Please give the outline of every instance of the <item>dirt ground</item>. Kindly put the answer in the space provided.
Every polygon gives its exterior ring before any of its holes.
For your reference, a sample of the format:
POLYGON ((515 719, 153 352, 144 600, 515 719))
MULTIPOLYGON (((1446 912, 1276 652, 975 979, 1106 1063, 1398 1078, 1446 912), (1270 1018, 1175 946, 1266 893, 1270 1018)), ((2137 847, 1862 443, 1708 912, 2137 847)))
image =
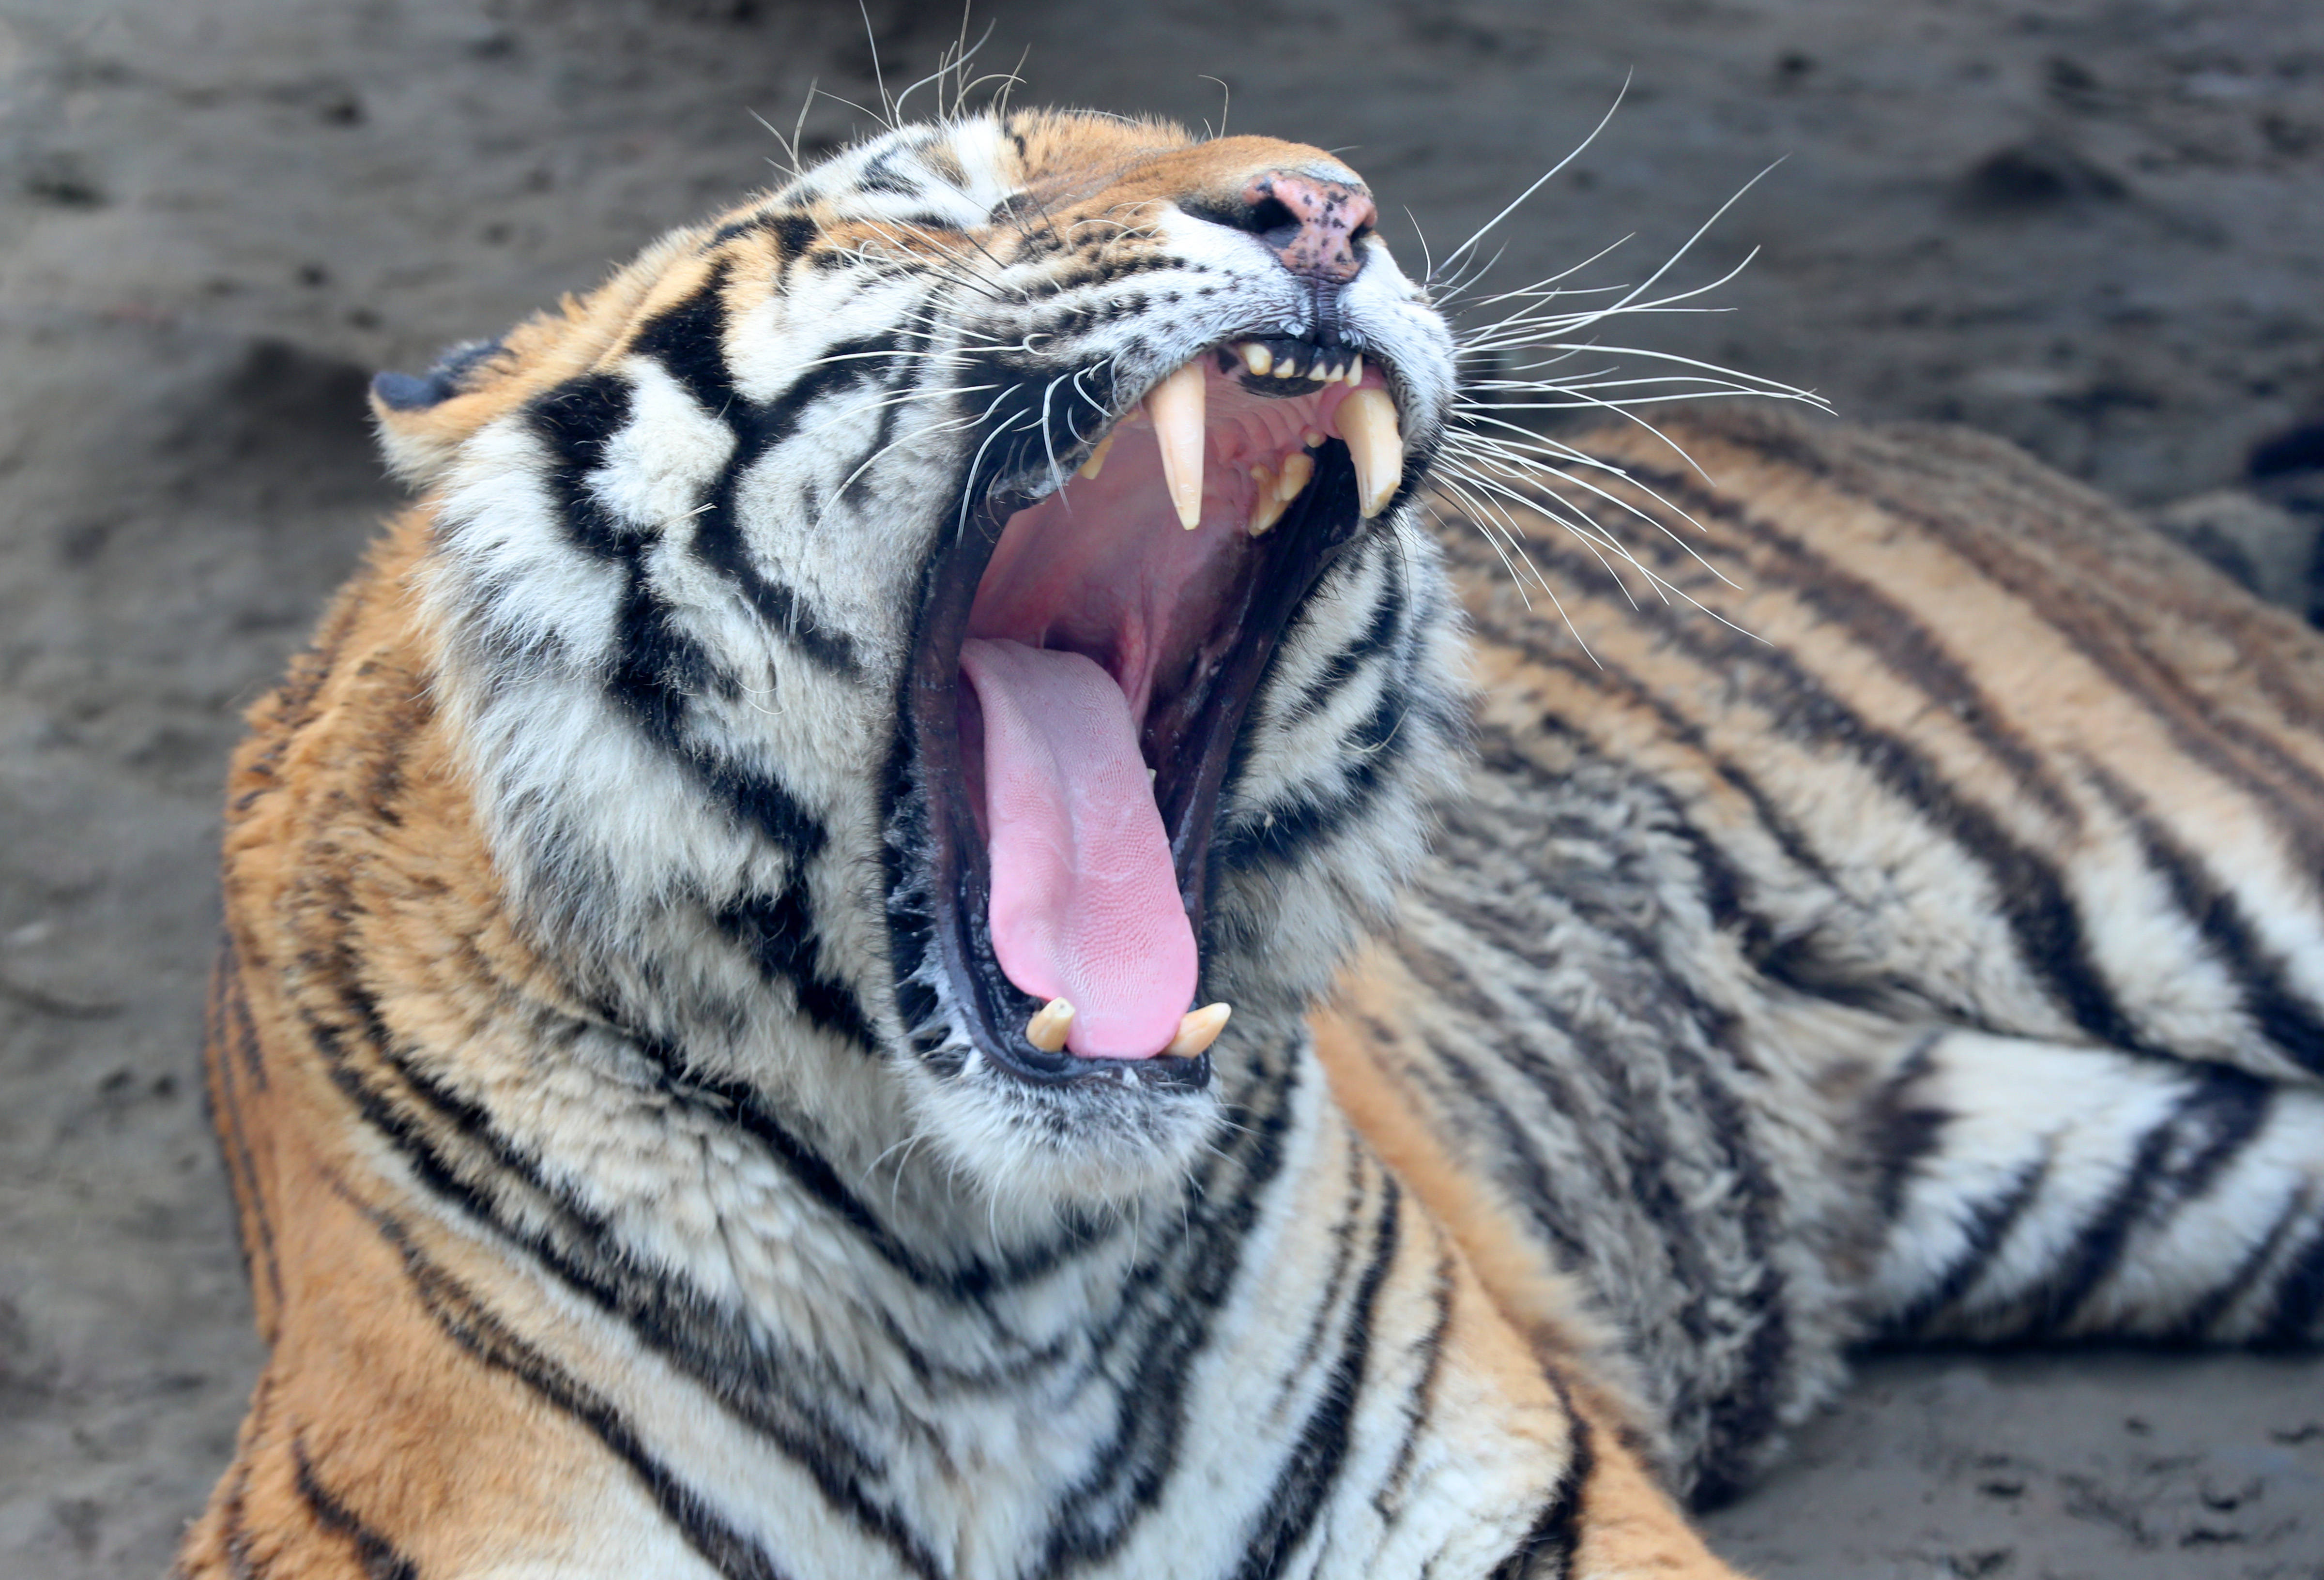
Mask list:
MULTIPOLYGON (((775 143, 752 113, 789 129, 807 88, 872 103, 871 56, 854 5, 726 0, 0 0, 0 1577, 153 1576, 224 1460, 258 1356, 194 1073, 200 981, 215 932, 216 791, 240 709, 268 682, 392 497, 370 455, 359 396, 371 369, 421 366, 438 344, 493 332, 673 224, 767 179, 775 143)), ((2302 0, 979 0, 989 67, 1025 62, 1026 97, 1176 115, 1340 147, 1441 253, 1584 135, 1630 76, 1625 106, 1596 144, 1508 225, 1499 280, 1520 284, 1636 233, 1591 279, 1636 280, 1771 161, 1784 158, 1679 271, 1695 283, 1763 249, 1712 314, 1629 325, 1628 335, 1821 390, 1852 418, 1946 417, 1996 429, 2194 536, 2282 599, 2303 603, 2324 497, 2324 6, 2302 0)), ((2324 1364, 2246 1355, 1959 1354, 1880 1358, 1768 1484, 1710 1520, 1720 1549, 1768 1580, 1907 1576, 2287 1580, 2324 1576, 2324 1364)), ((956 5, 872 1, 891 87, 926 69, 958 25, 956 5)), ((861 115, 819 96, 803 122, 810 152, 845 137, 861 115)))

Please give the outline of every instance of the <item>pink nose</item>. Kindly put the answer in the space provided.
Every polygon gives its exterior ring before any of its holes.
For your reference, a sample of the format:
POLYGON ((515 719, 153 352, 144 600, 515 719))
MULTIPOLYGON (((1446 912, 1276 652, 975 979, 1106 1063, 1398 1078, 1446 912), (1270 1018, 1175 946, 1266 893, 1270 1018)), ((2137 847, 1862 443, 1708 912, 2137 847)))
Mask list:
POLYGON ((1377 212, 1371 198, 1361 187, 1303 175, 1286 170, 1259 175, 1244 190, 1243 199, 1264 216, 1270 202, 1278 207, 1276 225, 1266 225, 1257 232, 1291 272, 1333 282, 1343 282, 1353 278, 1363 263, 1354 246, 1358 233, 1373 225, 1377 212))

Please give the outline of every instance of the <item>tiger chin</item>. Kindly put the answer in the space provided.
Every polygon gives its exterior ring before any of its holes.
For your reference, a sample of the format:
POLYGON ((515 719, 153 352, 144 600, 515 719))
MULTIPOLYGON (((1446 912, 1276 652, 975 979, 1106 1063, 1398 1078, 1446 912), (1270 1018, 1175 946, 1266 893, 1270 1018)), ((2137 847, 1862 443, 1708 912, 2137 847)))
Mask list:
POLYGON ((2213 813, 2241 795, 2255 828, 2324 829, 2324 759, 2296 706, 2305 633, 2271 629, 2265 775, 2235 781, 2226 716, 2098 728, 2081 663, 2115 631, 2149 666, 2116 687, 2210 684, 2184 639, 2140 621, 2257 619, 2218 587, 2158 595, 2156 551, 2082 554, 2116 520, 2066 483, 1955 436, 1857 436, 1757 418, 1683 432, 1700 474, 1648 436, 1557 442, 1563 469, 1486 466, 1452 331, 1382 241, 1362 179, 1318 149, 1094 115, 1024 112, 895 130, 649 251, 586 297, 373 389, 385 452, 416 494, 268 700, 233 767, 208 1074, 269 1357, 233 1461, 180 1554, 186 1575, 1721 1575, 1680 1506, 1741 1486, 1840 1381, 1847 1346, 1879 1334, 2146 1333, 2309 1341, 2319 1118, 2294 898, 2213 813), (1652 528, 1622 562, 1682 600, 1633 607, 1582 567, 1624 523, 1652 528), (2235 1255, 2176 1236, 2156 1159, 2193 1178, 2235 1255), (1746 574, 1706 579, 1673 546, 1700 520, 1732 528, 1746 574), (1563 597, 1569 630, 1512 602, 1509 547, 1563 597), (2274 907, 2262 943, 2213 947, 2246 881, 2274 907), (2098 901, 2132 889, 2204 919, 2173 933, 2098 901), (2043 659, 2000 703, 2008 645, 2043 659), (2094 634, 2089 585, 2123 591, 2094 634))

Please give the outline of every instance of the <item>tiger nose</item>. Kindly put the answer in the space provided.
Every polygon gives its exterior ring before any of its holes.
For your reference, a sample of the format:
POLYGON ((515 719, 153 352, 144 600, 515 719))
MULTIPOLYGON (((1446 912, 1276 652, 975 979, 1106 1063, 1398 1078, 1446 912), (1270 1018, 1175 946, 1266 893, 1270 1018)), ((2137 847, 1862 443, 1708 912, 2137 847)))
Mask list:
POLYGON ((1363 264, 1354 247, 1357 235, 1375 222, 1377 211, 1370 194, 1360 187, 1278 170, 1256 177, 1242 194, 1253 212, 1277 221, 1256 232, 1291 272, 1335 283, 1352 280, 1363 264))

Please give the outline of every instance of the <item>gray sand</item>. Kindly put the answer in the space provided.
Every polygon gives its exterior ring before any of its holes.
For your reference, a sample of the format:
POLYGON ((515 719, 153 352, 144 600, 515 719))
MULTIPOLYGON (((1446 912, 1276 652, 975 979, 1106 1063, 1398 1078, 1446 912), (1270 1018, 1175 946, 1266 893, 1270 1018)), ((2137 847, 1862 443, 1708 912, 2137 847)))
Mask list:
MULTIPOLYGON (((772 0, 5 0, 0 12, 0 1576, 154 1575, 221 1465, 259 1358, 194 1072, 200 983, 215 933, 216 791, 238 712, 268 682, 392 497, 370 455, 359 402, 364 376, 503 326, 676 223, 767 179, 774 145, 748 111, 789 128, 807 84, 872 103, 868 55, 851 5, 786 7, 772 0)), ((2324 416, 2324 8, 2306 0, 2001 4, 1997 0, 1578 0, 1556 5, 1436 0, 1180 0, 1157 5, 996 0, 991 67, 1029 54, 1028 97, 1217 120, 1226 80, 1231 124, 1339 147, 1443 251, 1585 133, 1634 68, 1628 104, 1597 144, 1508 227, 1500 280, 1520 284, 1637 233, 1592 280, 1638 279, 1765 164, 1787 155, 1678 272, 1697 283, 1765 249, 1713 315, 1631 323, 1625 334, 1821 390, 1855 418, 1944 417, 1987 426, 2180 527, 2299 602, 2324 489, 2297 472, 2246 487, 2253 446, 2324 416)), ((2324 1577, 2324 1367, 2263 1357, 1963 1353, 1879 1359, 1767 1484, 1710 1521, 1720 1549, 1765 1576, 2324 1577)), ((958 12, 883 0, 872 7, 892 86, 931 65, 958 12)), ((821 99, 804 123, 811 150, 847 136, 857 113, 821 99)))

